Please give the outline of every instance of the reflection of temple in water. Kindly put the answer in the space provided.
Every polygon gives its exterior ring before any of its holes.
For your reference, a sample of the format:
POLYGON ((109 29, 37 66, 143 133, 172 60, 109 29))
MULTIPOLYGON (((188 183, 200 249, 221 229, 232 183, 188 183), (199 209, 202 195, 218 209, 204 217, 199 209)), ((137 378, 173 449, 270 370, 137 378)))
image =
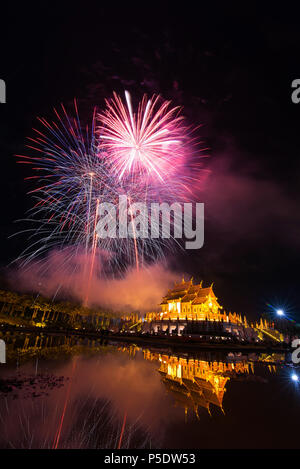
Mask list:
POLYGON ((4 340, 7 347, 7 358, 10 360, 23 357, 23 358, 36 356, 42 356, 46 358, 48 355, 53 357, 61 354, 77 354, 84 353, 84 351, 98 351, 104 347, 107 347, 107 341, 105 338, 95 339, 90 339, 85 337, 71 336, 73 335, 68 336, 60 334, 42 333, 37 334, 33 333, 21 332, 12 333, 11 331, 1 332, 0 330, 0 339, 4 340))
POLYGON ((241 374, 247 374, 254 372, 253 363, 243 361, 235 363, 229 363, 218 361, 208 361, 189 358, 178 357, 173 355, 166 355, 152 352, 148 350, 143 350, 144 358, 151 361, 156 360, 160 361, 160 366, 158 370, 167 389, 173 396, 177 407, 183 407, 186 414, 188 409, 192 409, 198 418, 198 408, 205 408, 210 414, 210 409, 211 405, 218 406, 224 413, 223 406, 223 399, 227 383, 231 378, 241 374))
POLYGON ((214 354, 209 352, 200 354, 197 354, 197 358, 187 354, 184 356, 178 356, 174 354, 162 353, 147 349, 141 349, 136 346, 126 346, 118 348, 134 357, 137 351, 142 351, 145 360, 157 362, 159 366, 157 371, 160 373, 162 381, 167 391, 173 397, 176 407, 184 408, 185 416, 190 408, 199 419, 198 411, 202 408, 206 409, 211 416, 211 407, 219 408, 224 414, 223 404, 223 400, 229 380, 244 379, 259 379, 259 376, 255 377, 255 371, 254 367, 255 363, 264 363, 269 373, 276 373, 278 364, 284 364, 285 358, 285 354, 252 354, 249 356, 241 356, 241 354, 223 354, 218 357, 214 354))

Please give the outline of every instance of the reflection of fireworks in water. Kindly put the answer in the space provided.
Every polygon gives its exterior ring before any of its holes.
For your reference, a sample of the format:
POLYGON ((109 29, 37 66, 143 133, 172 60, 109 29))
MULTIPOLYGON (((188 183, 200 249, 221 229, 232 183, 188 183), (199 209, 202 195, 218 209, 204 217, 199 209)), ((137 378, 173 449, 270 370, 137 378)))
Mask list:
POLYGON ((0 448, 35 449, 74 449, 121 448, 125 449, 132 448, 150 448, 153 442, 151 433, 142 422, 142 414, 133 420, 123 418, 112 403, 106 399, 96 398, 91 393, 72 401, 69 399, 70 383, 67 383, 66 400, 62 400, 63 410, 59 404, 60 400, 49 407, 45 398, 39 398, 28 400, 20 398, 16 401, 6 397, 0 401, 0 421, 3 429, 0 436, 0 448), (9 420, 14 427, 3 424, 9 420), (54 443, 52 437, 55 433, 54 443))
POLYGON ((52 449, 57 449, 59 444, 62 431, 62 429, 66 412, 70 397, 71 386, 72 384, 72 379, 74 375, 76 365, 76 361, 77 357, 75 357, 73 361, 73 363, 71 379, 68 384, 65 401, 63 411, 60 419, 59 424, 55 437, 52 449))
POLYGON ((100 403, 94 403, 95 409, 95 413, 88 412, 88 402, 82 402, 76 425, 78 432, 76 430, 70 433, 69 440, 69 447, 82 448, 114 448, 118 449, 141 448, 151 448, 151 435, 143 426, 140 421, 142 414, 133 421, 131 421, 127 418, 122 417, 116 412, 108 401, 100 403))
MULTIPOLYGON (((54 355, 49 348, 49 358, 39 360, 39 369, 34 361, 24 362, 17 371, 1 374, 2 384, 0 395, 0 448, 50 448, 54 449, 69 448, 148 448, 154 445, 159 447, 164 433, 163 426, 153 419, 153 409, 162 402, 155 391, 161 392, 159 377, 149 377, 149 368, 142 360, 140 363, 124 360, 124 356, 103 350, 95 352, 90 343, 86 348, 82 349, 83 355, 75 354, 61 366, 61 361, 57 362, 57 350, 54 355), (55 364, 56 374, 48 372, 55 364), (55 357, 54 363, 50 357, 55 357)), ((40 350, 37 346, 34 350, 38 357, 40 350)), ((73 353, 78 352, 75 345, 73 353)))
MULTIPOLYGON (((175 240, 158 238, 140 238, 134 234, 131 238, 110 238, 100 239, 96 233, 98 203, 109 202, 118 207, 119 195, 126 195, 130 203, 144 202, 149 209, 152 202, 191 201, 193 189, 200 179, 200 162, 194 160, 191 151, 191 139, 176 108, 170 108, 170 103, 162 101, 157 97, 147 100, 145 96, 139 106, 137 116, 133 113, 130 97, 126 92, 127 108, 115 93, 113 101, 107 101, 107 110, 99 114, 99 137, 96 137, 96 111, 94 110, 91 126, 83 128, 79 118, 76 101, 74 101, 75 117, 70 117, 62 104, 60 113, 55 109, 56 121, 39 120, 43 130, 34 129, 35 138, 29 138, 28 149, 35 152, 35 156, 18 155, 21 163, 30 164, 37 173, 27 179, 38 181, 38 186, 30 192, 36 201, 28 221, 35 224, 29 229, 31 244, 18 259, 24 266, 34 259, 40 259, 43 254, 53 248, 65 250, 66 258, 84 254, 87 259, 85 276, 90 277, 96 269, 95 260, 105 253, 109 271, 117 272, 134 263, 137 265, 164 257, 164 248, 173 249, 175 240)), ((133 225, 134 214, 130 213, 130 206, 127 221, 133 225)))
POLYGON ((28 408, 20 400, 13 403, 7 399, 0 413, 0 420, 3 427, 0 437, 0 448, 33 449, 109 449, 150 448, 154 443, 150 434, 141 422, 142 414, 133 421, 127 419, 124 426, 124 420, 116 410, 109 400, 99 399, 88 395, 68 403, 65 414, 66 423, 62 426, 59 438, 57 433, 55 424, 61 421, 61 409, 58 404, 49 409, 43 399, 39 398, 30 402, 26 401, 28 408), (4 423, 9 419, 14 422, 13 436, 8 431, 4 423), (53 436, 55 432, 55 439, 53 445, 53 436), (72 414, 72 420, 68 419, 72 414))

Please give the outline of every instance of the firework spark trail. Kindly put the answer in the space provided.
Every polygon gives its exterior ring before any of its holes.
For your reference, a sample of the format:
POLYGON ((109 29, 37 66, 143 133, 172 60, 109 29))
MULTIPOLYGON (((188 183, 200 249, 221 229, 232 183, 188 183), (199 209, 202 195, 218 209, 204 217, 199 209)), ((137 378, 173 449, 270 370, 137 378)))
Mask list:
POLYGON ((139 260, 137 242, 136 237, 135 226, 133 222, 133 215, 131 205, 131 201, 129 197, 129 210, 131 217, 132 228, 133 232, 133 236, 135 252, 136 264, 136 269, 138 273, 139 271, 139 260))
POLYGON ((92 195, 93 179, 94 173, 90 173, 90 182, 89 197, 87 215, 87 226, 86 245, 86 253, 88 250, 88 243, 90 231, 90 221, 91 203, 92 195))
POLYGON ((125 411, 123 421, 121 432, 120 431, 120 436, 117 449, 120 449, 121 447, 123 436, 126 424, 127 416, 127 411, 125 411))
POLYGON ((93 242, 91 256, 91 262, 89 275, 88 280, 87 290, 85 299, 84 304, 86 307, 88 304, 91 282, 94 270, 95 257, 96 253, 97 242, 98 236, 96 230, 97 217, 99 205, 99 199, 97 199, 96 208, 94 219, 93 242))
MULTIPOLYGON (((94 173, 90 173, 89 197, 88 204, 87 213, 86 228, 86 232, 85 251, 86 255, 88 255, 89 240, 90 232, 90 223, 91 205, 92 195, 93 179, 94 173)), ((84 271, 83 276, 85 279, 86 275, 87 262, 84 266, 84 271)))
POLYGON ((75 371, 77 358, 76 356, 73 362, 72 373, 70 380, 68 384, 68 388, 67 390, 66 397, 63 410, 58 428, 55 437, 52 449, 57 449, 60 439, 63 424, 66 413, 66 412, 70 397, 71 386, 75 371))

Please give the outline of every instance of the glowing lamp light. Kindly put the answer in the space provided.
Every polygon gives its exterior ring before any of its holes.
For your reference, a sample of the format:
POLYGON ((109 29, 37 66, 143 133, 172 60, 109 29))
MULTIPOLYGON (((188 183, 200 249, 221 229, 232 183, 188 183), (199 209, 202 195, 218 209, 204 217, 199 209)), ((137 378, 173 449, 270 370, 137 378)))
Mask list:
POLYGON ((294 372, 291 376, 291 378, 294 382, 298 382, 299 380, 299 378, 297 374, 295 373, 294 372))
POLYGON ((284 311, 282 309, 278 309, 276 312, 278 316, 284 316, 284 311))

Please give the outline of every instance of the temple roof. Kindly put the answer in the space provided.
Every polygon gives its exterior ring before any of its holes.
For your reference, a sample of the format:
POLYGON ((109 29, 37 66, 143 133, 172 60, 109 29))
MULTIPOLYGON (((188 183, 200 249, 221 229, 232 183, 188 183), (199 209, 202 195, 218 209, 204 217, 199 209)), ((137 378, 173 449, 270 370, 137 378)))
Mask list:
POLYGON ((180 284, 175 284, 173 288, 168 291, 170 292, 175 292, 186 291, 192 286, 192 282, 191 281, 187 282, 183 281, 185 282, 178 283, 180 284))
POLYGON ((193 285, 189 287, 188 292, 190 294, 195 294, 202 290, 202 288, 201 284, 197 285, 193 285))
POLYGON ((187 293, 181 300, 183 302, 188 302, 192 301, 196 298, 196 294, 191 294, 187 293))
POLYGON ((198 293, 193 302, 193 304, 199 304, 204 303, 207 299, 209 295, 213 298, 211 299, 216 299, 216 298, 211 285, 211 287, 201 289, 198 293))
POLYGON ((217 299, 213 291, 212 284, 210 287, 202 288, 202 282, 199 284, 193 286, 192 281, 187 282, 183 281, 183 282, 179 284, 175 284, 174 288, 170 289, 167 293, 162 300, 161 305, 166 304, 170 301, 192 302, 192 304, 201 304, 207 301, 209 294, 213 300, 217 299))

